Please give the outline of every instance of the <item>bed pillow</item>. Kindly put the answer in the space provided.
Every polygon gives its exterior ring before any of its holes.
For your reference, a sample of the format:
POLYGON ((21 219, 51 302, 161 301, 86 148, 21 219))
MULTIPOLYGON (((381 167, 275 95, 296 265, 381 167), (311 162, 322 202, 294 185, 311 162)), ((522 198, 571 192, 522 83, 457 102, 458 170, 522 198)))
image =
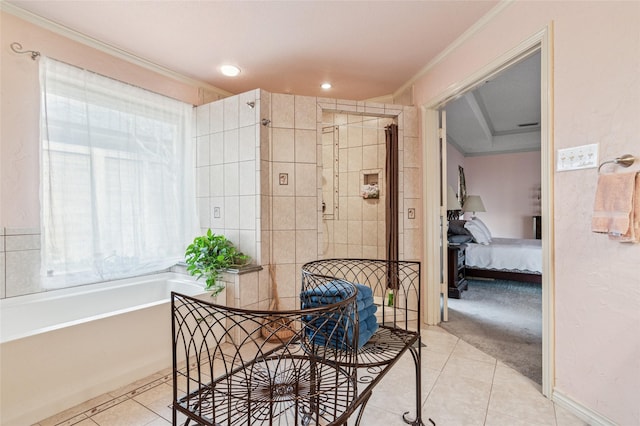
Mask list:
POLYGON ((453 234, 448 236, 448 242, 451 244, 464 244, 473 241, 473 237, 470 235, 453 235, 453 234))
POLYGON ((465 220, 450 220, 448 223, 448 234, 455 235, 471 235, 469 231, 464 226, 466 222, 465 220))
POLYGON ((480 219, 476 217, 474 217, 471 219, 475 222, 474 223, 480 226, 488 237, 489 238, 489 242, 491 242, 492 238, 492 235, 489 229, 484 222, 480 219))
POLYGON ((483 229, 477 224, 472 221, 467 221, 465 224, 465 228, 470 232, 475 242, 479 244, 487 245, 490 243, 490 239, 485 233, 483 229))

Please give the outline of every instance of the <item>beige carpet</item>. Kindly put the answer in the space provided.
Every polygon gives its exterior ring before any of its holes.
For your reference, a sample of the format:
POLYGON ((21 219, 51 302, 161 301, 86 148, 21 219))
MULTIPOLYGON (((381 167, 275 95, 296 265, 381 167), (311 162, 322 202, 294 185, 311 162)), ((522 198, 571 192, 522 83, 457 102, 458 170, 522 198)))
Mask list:
POLYGON ((491 281, 479 280, 469 280, 469 290, 464 292, 461 299, 449 299, 449 321, 441 323, 441 327, 465 341, 508 365, 540 384, 542 379, 542 337, 541 288, 540 284, 523 283, 500 280, 491 281))

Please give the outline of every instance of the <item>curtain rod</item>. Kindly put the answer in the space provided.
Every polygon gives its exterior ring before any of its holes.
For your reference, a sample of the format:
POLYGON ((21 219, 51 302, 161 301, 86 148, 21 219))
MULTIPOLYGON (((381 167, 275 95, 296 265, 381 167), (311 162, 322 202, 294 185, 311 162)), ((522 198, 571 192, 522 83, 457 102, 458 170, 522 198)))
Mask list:
MULTIPOLYGON (((32 60, 35 60, 42 56, 41 52, 32 50, 23 50, 23 46, 18 42, 14 42, 9 45, 12 51, 18 54, 30 54, 32 60)), ((198 83, 192 87, 198 89, 198 96, 201 100, 203 96, 201 93, 206 89, 210 88, 204 83, 193 80, 187 84, 198 83)), ((112 79, 114 78, 68 62, 57 59, 54 60, 81 69, 112 79)), ((184 78, 180 79, 174 75, 170 77, 166 72, 164 74, 157 69, 153 69, 149 67, 145 67, 153 71, 162 74, 177 81, 184 82, 184 78)), ((120 80, 117 81, 147 90, 152 91, 143 87, 120 80)), ((220 94, 219 89, 215 88, 219 91, 214 91, 218 96, 231 96, 231 94, 226 95, 220 94)), ((161 93, 153 92, 177 100, 183 101, 161 93)), ((130 61, 127 62, 140 66, 140 64, 130 61)), ((195 107, 199 106, 191 104, 195 107)))
MULTIPOLYGON (((134 87, 177 101, 197 107, 197 106, 176 98, 149 89, 126 81, 120 80, 110 76, 64 61, 58 59, 50 58, 55 61, 62 63, 71 67, 91 73, 129 86, 134 87)), ((12 51, 19 54, 30 54, 32 60, 35 60, 42 56, 39 51, 27 50, 22 50, 23 48, 21 44, 17 42, 13 42, 10 46, 12 51)), ((202 88, 198 88, 199 91, 202 88)))
POLYGON ((39 51, 29 50, 23 50, 23 46, 19 43, 18 42, 14 42, 10 44, 10 46, 11 50, 19 54, 30 54, 31 58, 31 59, 35 61, 41 55, 39 51))

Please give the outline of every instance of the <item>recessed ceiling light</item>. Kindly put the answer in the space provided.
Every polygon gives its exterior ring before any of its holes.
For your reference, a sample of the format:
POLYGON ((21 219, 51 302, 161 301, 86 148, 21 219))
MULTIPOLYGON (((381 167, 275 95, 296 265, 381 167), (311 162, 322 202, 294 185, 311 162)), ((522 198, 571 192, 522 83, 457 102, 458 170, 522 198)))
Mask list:
POLYGON ((326 83, 322 83, 321 86, 322 89, 327 90, 331 88, 332 87, 331 83, 325 82, 326 83))
POLYGON ((237 66, 231 65, 224 65, 220 67, 220 70, 224 76, 234 77, 240 74, 240 70, 237 66))

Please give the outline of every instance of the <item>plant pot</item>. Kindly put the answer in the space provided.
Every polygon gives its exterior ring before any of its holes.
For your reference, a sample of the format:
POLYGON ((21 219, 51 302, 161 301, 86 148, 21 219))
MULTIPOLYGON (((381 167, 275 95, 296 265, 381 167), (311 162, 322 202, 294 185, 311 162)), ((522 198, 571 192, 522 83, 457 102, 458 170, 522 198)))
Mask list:
POLYGON ((291 319, 274 316, 272 316, 267 318, 262 327, 261 334, 264 339, 269 342, 276 342, 284 343, 294 336, 295 332, 291 327, 291 319))

